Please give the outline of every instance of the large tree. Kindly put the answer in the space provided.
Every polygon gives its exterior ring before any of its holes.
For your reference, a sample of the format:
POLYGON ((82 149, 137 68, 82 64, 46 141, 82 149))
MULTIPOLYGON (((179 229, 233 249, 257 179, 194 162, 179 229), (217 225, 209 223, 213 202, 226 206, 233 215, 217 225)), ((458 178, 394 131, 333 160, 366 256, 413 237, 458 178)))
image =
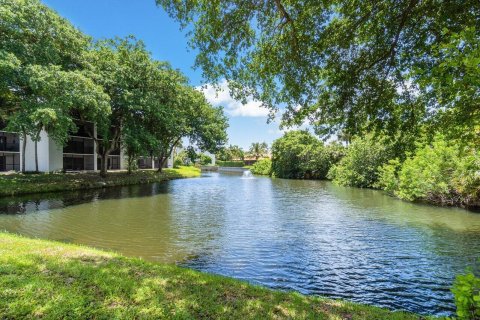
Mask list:
POLYGON ((191 45, 199 51, 195 64, 202 68, 206 81, 215 83, 223 78, 227 79, 235 96, 241 98, 251 95, 272 111, 285 105, 284 122, 297 124, 308 118, 314 123, 319 134, 327 135, 340 130, 345 134, 356 134, 373 129, 384 129, 390 132, 415 132, 420 124, 435 125, 439 115, 457 122, 444 121, 433 129, 444 129, 459 124, 465 119, 478 125, 479 88, 478 77, 478 50, 480 35, 480 2, 476 0, 366 0, 358 1, 336 0, 302 0, 298 1, 278 0, 228 0, 222 1, 156 0, 159 4, 189 32, 191 45))
MULTIPOLYGON (((86 62, 84 56, 90 44, 90 39, 53 11, 36 0, 0 0, 0 116, 7 120, 8 130, 19 132, 23 142, 22 167, 25 171, 25 156, 26 138, 29 134, 35 142, 35 147, 40 138, 40 131, 44 128, 57 143, 64 144, 70 131, 76 127, 70 115, 73 109, 79 109, 93 118, 100 113, 108 113, 107 96, 103 94, 102 88, 95 84, 83 70, 86 62)), ((36 154, 36 167, 38 171, 38 163, 36 154)))
POLYGON ((195 145, 200 150, 215 153, 226 143, 227 137, 226 130, 228 126, 228 122, 222 108, 211 106, 201 92, 196 90, 185 83, 178 83, 173 100, 163 106, 167 109, 156 109, 149 117, 151 124, 152 131, 157 140, 154 154, 159 158, 159 171, 161 171, 165 163, 172 153, 173 149, 180 143, 183 138, 188 139, 191 145, 195 145))
POLYGON ((100 175, 105 178, 108 167, 108 158, 111 153, 120 147, 123 129, 130 134, 137 131, 127 127, 136 125, 135 119, 136 115, 140 115, 147 106, 149 101, 147 98, 150 93, 148 90, 151 73, 154 66, 150 54, 145 48, 143 43, 132 38, 104 40, 96 43, 93 49, 88 52, 88 60, 92 68, 90 74, 96 84, 100 85, 109 98, 110 113, 98 114, 95 118, 91 118, 91 113, 78 112, 82 123, 92 122, 96 124, 96 136, 89 125, 88 133, 94 140, 101 160, 100 165, 100 175))

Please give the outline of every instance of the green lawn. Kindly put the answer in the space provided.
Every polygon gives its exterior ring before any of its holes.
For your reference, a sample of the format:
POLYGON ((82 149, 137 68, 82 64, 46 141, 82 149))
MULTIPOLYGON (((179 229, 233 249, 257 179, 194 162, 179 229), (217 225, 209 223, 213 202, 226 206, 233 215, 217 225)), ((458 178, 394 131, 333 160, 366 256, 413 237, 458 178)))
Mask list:
POLYGON ((198 272, 171 265, 149 263, 139 259, 127 258, 117 254, 74 245, 42 240, 35 240, 0 232, 0 319, 156 319, 160 318, 189 319, 392 319, 424 319, 416 315, 398 312, 393 313, 383 309, 337 300, 303 296, 299 294, 274 291, 232 279, 198 272))
POLYGON ((158 182, 172 179, 183 178, 197 177, 201 174, 200 169, 193 167, 180 167, 176 169, 164 169, 162 173, 152 170, 138 170, 129 175, 126 171, 109 172, 105 179, 100 177, 98 173, 93 172, 79 173, 56 173, 34 174, 20 174, 22 173, 0 175, 0 196, 7 196, 32 193, 80 190, 116 186, 158 182))

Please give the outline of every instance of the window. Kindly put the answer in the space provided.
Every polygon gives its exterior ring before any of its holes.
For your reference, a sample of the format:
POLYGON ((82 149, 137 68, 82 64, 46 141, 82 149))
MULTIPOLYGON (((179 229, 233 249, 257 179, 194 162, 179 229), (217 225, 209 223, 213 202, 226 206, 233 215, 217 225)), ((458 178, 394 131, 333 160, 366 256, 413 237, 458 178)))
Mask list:
POLYGON ((83 155, 64 155, 63 158, 63 166, 64 170, 71 171, 93 170, 94 169, 93 164, 93 156, 83 155))
MULTIPOLYGON (((109 156, 108 159, 107 166, 107 170, 119 170, 120 168, 120 157, 118 156, 109 156)), ((101 159, 102 158, 98 157, 97 162, 97 167, 99 171, 101 168, 101 159)))
POLYGON ((72 137, 67 143, 67 144, 64 148, 64 153, 89 154, 93 154, 94 152, 94 143, 93 139, 85 138, 72 137))
POLYGON ((0 151, 19 152, 20 148, 18 135, 14 133, 0 132, 0 151))
POLYGON ((116 156, 109 156, 108 161, 108 169, 111 170, 116 170, 120 169, 120 157, 116 156))
POLYGON ((20 169, 20 155, 17 153, 13 154, 5 153, 1 153, 0 151, 0 171, 10 171, 14 170, 15 171, 19 171, 20 169))

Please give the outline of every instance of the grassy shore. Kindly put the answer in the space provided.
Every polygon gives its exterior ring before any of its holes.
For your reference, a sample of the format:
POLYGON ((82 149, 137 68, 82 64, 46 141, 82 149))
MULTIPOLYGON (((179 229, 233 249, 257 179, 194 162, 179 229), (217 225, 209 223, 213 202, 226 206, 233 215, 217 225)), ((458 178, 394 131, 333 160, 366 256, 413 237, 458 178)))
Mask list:
POLYGON ((109 172, 106 178, 102 178, 99 174, 94 172, 76 173, 56 173, 34 174, 23 174, 19 173, 0 175, 0 196, 10 196, 24 194, 80 190, 118 186, 130 185, 146 183, 160 182, 172 179, 197 177, 201 174, 200 169, 193 167, 180 167, 177 169, 164 169, 161 174, 154 170, 138 170, 129 175, 126 171, 109 172))
POLYGON ((194 271, 172 265, 156 264, 137 259, 124 257, 118 254, 75 245, 26 238, 0 232, 0 319, 156 319, 160 318, 191 319, 393 319, 424 319, 416 315, 398 312, 393 313, 383 309, 337 300, 303 296, 299 294, 274 291, 232 279, 194 271))

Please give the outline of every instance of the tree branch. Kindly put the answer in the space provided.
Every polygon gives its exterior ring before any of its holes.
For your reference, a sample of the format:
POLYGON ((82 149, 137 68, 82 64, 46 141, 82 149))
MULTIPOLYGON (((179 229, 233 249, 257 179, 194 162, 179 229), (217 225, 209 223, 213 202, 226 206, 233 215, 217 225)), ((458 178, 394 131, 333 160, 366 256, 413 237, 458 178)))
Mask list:
POLYGON ((292 29, 292 37, 293 45, 296 52, 298 49, 297 31, 295 25, 294 21, 291 17, 289 13, 288 13, 283 5, 280 0, 275 0, 275 4, 277 8, 280 12, 282 16, 285 21, 282 25, 290 24, 290 25, 292 29))
POLYGON ((390 57, 390 64, 394 63, 395 54, 395 50, 398 44, 402 30, 404 29, 407 19, 410 14, 415 6, 418 2, 418 0, 410 0, 408 5, 406 9, 402 13, 400 17, 400 21, 392 43, 391 44, 389 50, 387 51, 381 56, 370 64, 367 68, 368 70, 374 66, 378 63, 390 57))

